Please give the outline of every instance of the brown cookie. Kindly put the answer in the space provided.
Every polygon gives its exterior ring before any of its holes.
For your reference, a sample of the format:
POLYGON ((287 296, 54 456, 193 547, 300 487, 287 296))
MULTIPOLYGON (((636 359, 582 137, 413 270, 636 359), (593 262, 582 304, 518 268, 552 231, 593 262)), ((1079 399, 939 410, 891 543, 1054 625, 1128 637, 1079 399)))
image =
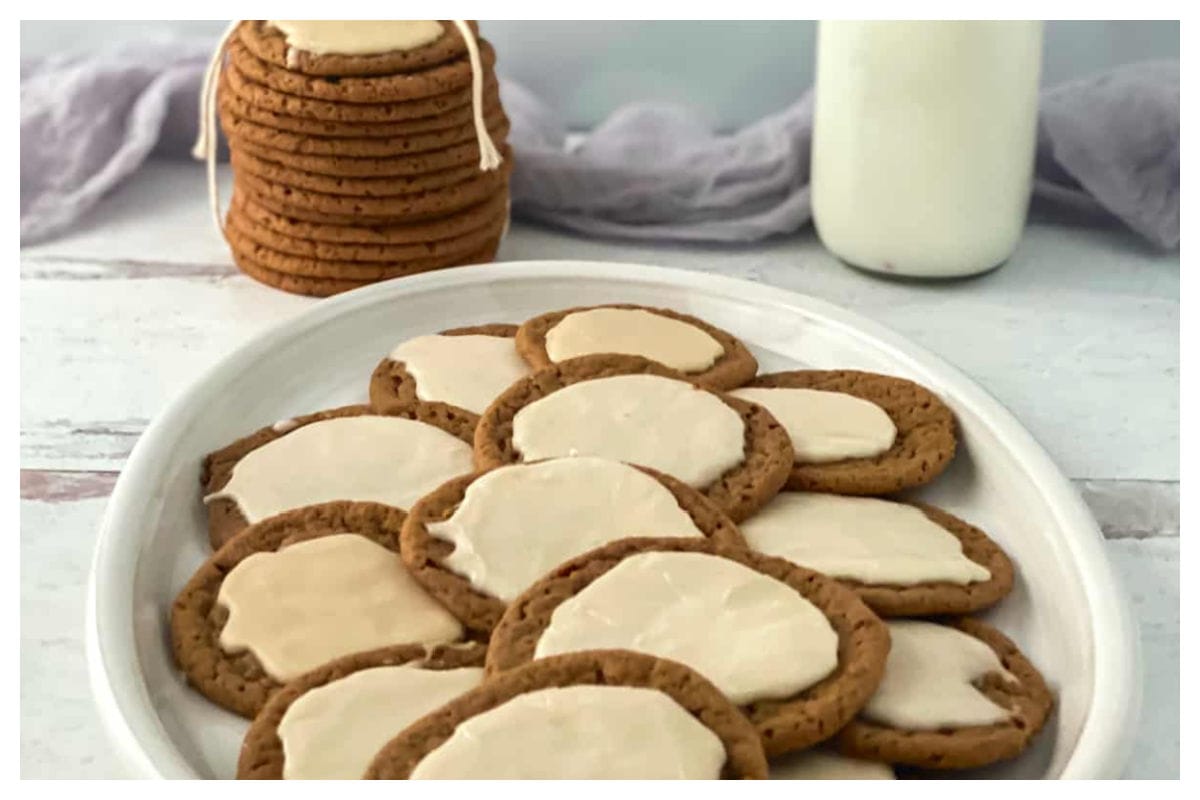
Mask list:
MULTIPOLYGON (((232 91, 255 107, 295 118, 350 124, 367 123, 387 124, 422 119, 438 119, 444 115, 466 110, 468 114, 473 114, 471 86, 442 94, 409 101, 373 104, 351 103, 315 99, 283 93, 257 82, 237 68, 234 63, 227 63, 222 75, 232 91)), ((498 85, 494 74, 485 74, 484 95, 495 92, 498 85)))
MULTIPOLYGON (((371 405, 375 408, 397 410, 423 405, 445 408, 446 412, 472 419, 472 426, 478 422, 478 415, 466 409, 446 403, 421 400, 416 394, 416 382, 405 368, 405 364, 385 356, 370 376, 368 391, 371 405)), ((513 338, 517 326, 509 324, 486 324, 457 328, 443 331, 438 335, 447 336, 478 335, 513 338)))
MULTIPOLYGON (((478 166, 480 158, 479 144, 476 139, 438 151, 431 151, 398 157, 376 158, 332 156, 313 156, 291 153, 258 145, 251 141, 234 137, 230 139, 231 148, 246 152, 265 160, 310 173, 340 177, 385 177, 421 175, 466 165, 478 166)), ((507 124, 490 132, 495 143, 501 146, 508 132, 507 124)))
MULTIPOLYGON (((253 55, 239 39, 232 39, 227 48, 229 60, 246 78, 278 92, 304 97, 349 103, 374 104, 410 101, 470 88, 472 84, 472 68, 467 58, 409 73, 367 77, 308 76, 269 64, 253 55)), ((485 74, 494 71, 495 51, 486 40, 479 39, 480 56, 485 74)))
POLYGON ((342 501, 310 506, 282 513, 247 528, 220 548, 199 568, 173 602, 170 626, 174 659, 189 683, 212 701, 245 717, 254 717, 282 685, 267 674, 253 652, 230 653, 221 648, 219 637, 229 615, 217 602, 221 583, 237 564, 254 553, 275 551, 286 545, 319 537, 349 532, 361 535, 392 550, 396 550, 400 527, 405 515, 401 510, 380 504, 342 501))
POLYGON ((501 673, 534 660, 535 646, 548 626, 555 609, 630 556, 652 551, 705 553, 732 560, 788 585, 824 613, 839 638, 838 665, 834 673, 791 698, 753 702, 743 709, 760 734, 768 757, 808 747, 832 736, 866 704, 882 678, 890 641, 886 625, 852 592, 831 578, 785 561, 710 540, 631 538, 605 545, 559 566, 511 603, 492 633, 487 656, 487 675, 501 673))
MULTIPOLYGON (((381 413, 366 405, 350 405, 279 421, 273 425, 267 426, 207 455, 202 464, 200 483, 205 496, 219 491, 229 482, 235 464, 247 454, 307 424, 335 418, 376 414, 414 419, 439 428, 468 443, 472 442, 473 426, 470 422, 433 408, 417 408, 381 413)), ((210 540, 214 549, 219 548, 250 525, 232 499, 217 498, 207 504, 210 540)))
POLYGON ((384 747, 376 757, 366 775, 367 779, 406 779, 422 759, 450 738, 457 726, 466 720, 497 707, 519 695, 546 688, 582 685, 628 686, 656 689, 668 695, 721 739, 728 757, 721 774, 723 778, 766 779, 767 767, 762 747, 751 724, 710 682, 681 664, 628 651, 611 650, 574 653, 540 660, 494 678, 413 724, 384 747))
POLYGON ((517 336, 517 348, 522 355, 536 370, 553 364, 546 351, 546 334, 569 314, 599 308, 641 310, 686 323, 702 330, 718 341, 724 349, 724 354, 706 371, 686 374, 689 379, 707 388, 723 391, 741 386, 754 377, 758 367, 756 359, 740 341, 727 332, 697 318, 667 309, 628 304, 605 304, 607 305, 576 307, 547 313, 528 320, 520 326, 517 336))
POLYGON ((949 619, 949 624, 985 643, 995 651, 1005 669, 1019 680, 1013 685, 997 674, 987 676, 978 687, 989 699, 1012 712, 1013 716, 1010 720, 992 725, 928 731, 902 730, 876 724, 860 718, 849 723, 838 736, 836 742, 841 752, 860 758, 934 769, 962 769, 982 766, 1015 757, 1024 750, 1044 725, 1055 701, 1042 676, 1009 638, 982 622, 969 618, 949 619))
POLYGON ((885 411, 895 424, 897 432, 893 446, 886 452, 870 458, 856 458, 828 463, 796 463, 786 484, 789 489, 852 495, 883 495, 926 484, 942 473, 954 455, 957 443, 955 419, 951 410, 934 394, 919 384, 896 377, 851 370, 826 371, 799 370, 760 375, 747 383, 746 388, 801 388, 844 393, 875 403, 885 411))
MULTIPOLYGON (((238 38, 255 57, 276 67, 312 76, 373 76, 412 72, 440 65, 466 57, 467 45, 458 29, 451 20, 439 20, 443 29, 442 36, 428 44, 409 50, 397 50, 370 55, 318 54, 289 46, 283 33, 266 20, 245 20, 238 28, 238 38)), ((478 37, 478 24, 471 19, 468 24, 473 33, 478 37)))
MULTIPOLYGON (((426 524, 447 519, 456 511, 470 485, 485 472, 452 479, 421 499, 410 511, 409 523, 401 532, 401 553, 409 570, 425 588, 469 628, 487 635, 496 626, 508 606, 505 602, 476 588, 469 579, 453 571, 444 562, 454 550, 454 545, 430 534, 426 524)), ((667 488, 703 535, 714 542, 727 547, 745 547, 745 541, 731 520, 720 510, 695 490, 672 477, 645 467, 637 467, 667 488)), ((521 547, 520 542, 514 542, 513 547, 521 547)))
MULTIPOLYGON (((603 354, 571 359, 540 370, 516 383, 500 396, 481 417, 474 439, 476 469, 483 470, 523 460, 512 443, 513 420, 520 409, 566 386, 583 381, 620 375, 642 374, 659 376, 692 383, 688 377, 650 360, 635 356, 603 354)), ((786 480, 793 457, 787 433, 764 408, 724 395, 718 395, 722 401, 739 413, 745 425, 745 460, 712 484, 700 488, 700 492, 737 522, 746 518, 776 495, 786 480)))
POLYGON ((429 650, 422 644, 397 645, 350 655, 330 662, 291 681, 278 690, 255 717, 245 735, 239 756, 236 779, 259 779, 278 780, 283 778, 285 759, 283 744, 278 734, 278 726, 292 704, 310 690, 324 686, 365 669, 412 664, 426 670, 446 670, 482 666, 486 645, 472 642, 461 646, 439 646, 429 650))
POLYGON ((274 271, 297 276, 360 280, 381 280, 441 268, 460 263, 467 257, 481 251, 498 238, 502 221, 498 220, 491 227, 472 232, 448 243, 430 243, 425 246, 408 246, 417 253, 403 259, 398 252, 391 261, 343 261, 311 258, 283 252, 261 243, 260 238, 270 238, 269 232, 251 234, 246 231, 247 226, 231 211, 225 230, 226 237, 232 249, 256 263, 274 271))
MULTIPOLYGON (((230 140, 249 141, 270 149, 304 155, 386 158, 436 150, 474 140, 477 135, 473 121, 437 130, 381 137, 377 136, 327 137, 276 129, 259 124, 239 115, 234 108, 234 102, 223 96, 218 104, 222 129, 230 140)), ((503 110, 496 106, 484 117, 488 130, 498 129, 508 122, 503 110)))
MULTIPOLYGON (((241 216, 258 228, 267 229, 293 240, 300 240, 320 245, 325 243, 383 248, 452 239, 485 226, 494 220, 506 216, 507 198, 506 193, 497 193, 483 202, 446 217, 404 225, 378 226, 349 226, 313 223, 279 214, 255 203, 243 193, 235 191, 231 203, 238 207, 241 216)), ((347 260, 374 260, 366 258, 355 258, 347 260)))
MULTIPOLYGON (((397 274, 389 274, 370 280, 343 278, 313 277, 282 272, 266 267, 234 249, 231 253, 238 268, 248 276, 268 286, 295 294, 319 297, 326 297, 352 290, 383 280, 413 274, 419 271, 408 268, 399 269, 397 274)), ((499 239, 489 243, 479 252, 465 255, 444 266, 448 267, 487 263, 493 260, 499 244, 499 239)))

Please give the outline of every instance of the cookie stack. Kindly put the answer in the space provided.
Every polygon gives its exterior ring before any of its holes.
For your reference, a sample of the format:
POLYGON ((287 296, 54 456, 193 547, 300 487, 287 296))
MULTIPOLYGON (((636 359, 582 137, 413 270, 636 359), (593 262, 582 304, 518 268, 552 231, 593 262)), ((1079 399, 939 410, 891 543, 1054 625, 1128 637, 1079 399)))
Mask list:
POLYGON ((222 228, 238 266, 251 277, 274 287, 301 294, 326 296, 381 280, 440 268, 491 261, 507 223, 511 155, 505 143, 509 124, 501 107, 491 45, 475 36, 477 25, 443 21, 243 21, 232 28, 224 43, 224 67, 215 85, 220 122, 231 152, 235 191, 222 228))

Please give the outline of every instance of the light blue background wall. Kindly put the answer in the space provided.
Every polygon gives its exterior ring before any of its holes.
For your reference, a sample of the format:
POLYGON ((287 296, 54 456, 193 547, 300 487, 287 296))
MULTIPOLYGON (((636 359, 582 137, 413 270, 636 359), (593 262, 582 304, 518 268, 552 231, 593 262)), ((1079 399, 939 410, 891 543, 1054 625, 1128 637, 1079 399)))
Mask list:
MULTIPOLYGON (((499 71, 534 89, 577 127, 591 126, 622 103, 638 99, 668 99, 696 106, 718 127, 732 127, 784 106, 812 83, 815 24, 808 21, 778 22, 573 22, 483 21, 483 32, 497 47, 499 71)), ((1177 22, 1054 21, 1047 23, 1044 56, 1044 83, 1052 84, 1124 63, 1154 58, 1179 58, 1179 26, 1177 22)), ((224 23, 195 21, 147 22, 22 22, 22 53, 77 52, 116 42, 181 35, 215 38, 224 23)))

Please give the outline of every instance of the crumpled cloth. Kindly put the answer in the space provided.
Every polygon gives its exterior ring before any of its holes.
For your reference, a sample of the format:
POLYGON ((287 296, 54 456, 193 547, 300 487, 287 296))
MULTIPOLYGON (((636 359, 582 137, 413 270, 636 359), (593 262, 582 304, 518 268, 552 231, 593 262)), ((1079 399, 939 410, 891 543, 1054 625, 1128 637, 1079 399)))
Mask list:
MULTIPOLYGON (((811 96, 737 131, 716 134, 689 109, 662 103, 632 103, 618 110, 576 144, 561 121, 533 93, 511 80, 502 80, 502 99, 512 123, 510 138, 516 161, 511 188, 514 215, 594 235, 657 240, 747 242, 800 229, 811 217, 808 183, 812 120, 811 96)), ((165 42, 86 56, 23 59, 21 67, 21 241, 25 245, 61 234, 153 152, 186 159, 197 122, 197 92, 212 42, 165 42)), ((1179 244, 1179 63, 1153 62, 1130 65, 1042 92, 1034 203, 1083 210, 1104 221, 1118 220, 1150 243, 1169 250, 1179 244)), ((197 168, 196 192, 205 192, 202 170, 197 168)))

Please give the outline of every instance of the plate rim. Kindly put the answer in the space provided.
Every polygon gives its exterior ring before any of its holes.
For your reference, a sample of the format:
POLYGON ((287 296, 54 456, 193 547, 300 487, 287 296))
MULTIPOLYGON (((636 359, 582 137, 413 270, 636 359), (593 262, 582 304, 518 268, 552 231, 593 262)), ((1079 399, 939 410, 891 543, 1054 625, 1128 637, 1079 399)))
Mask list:
POLYGON ((547 259, 492 263, 484 269, 461 267, 380 282, 321 301, 291 317, 267 327, 205 369, 158 413, 140 436, 121 471, 102 518, 89 573, 85 614, 85 646, 91 690, 106 732, 129 768, 145 777, 195 777, 194 771, 168 741, 135 661, 130 675, 120 675, 120 650, 128 661, 136 652, 133 619, 133 580, 103 582, 100 575, 135 575, 139 543, 119 534, 126 518, 137 515, 136 491, 159 440, 169 435, 204 385, 240 370, 292 336, 363 307, 425 291, 511 279, 591 278, 630 283, 653 283, 722 294, 762 306, 782 306, 874 340, 892 358, 952 383, 960 402, 991 427, 1026 463, 1059 526, 1059 531, 1080 575, 1095 652, 1120 655, 1093 659, 1094 677, 1091 700, 1075 747, 1060 778, 1119 778, 1132 750, 1142 695, 1140 642, 1126 590, 1104 551, 1102 534, 1085 503, 1040 444, 1002 403, 953 365, 881 323, 821 298, 732 276, 671 267, 593 260, 547 259), (134 717, 140 730, 159 728, 163 741, 147 742, 134 728, 134 717))

